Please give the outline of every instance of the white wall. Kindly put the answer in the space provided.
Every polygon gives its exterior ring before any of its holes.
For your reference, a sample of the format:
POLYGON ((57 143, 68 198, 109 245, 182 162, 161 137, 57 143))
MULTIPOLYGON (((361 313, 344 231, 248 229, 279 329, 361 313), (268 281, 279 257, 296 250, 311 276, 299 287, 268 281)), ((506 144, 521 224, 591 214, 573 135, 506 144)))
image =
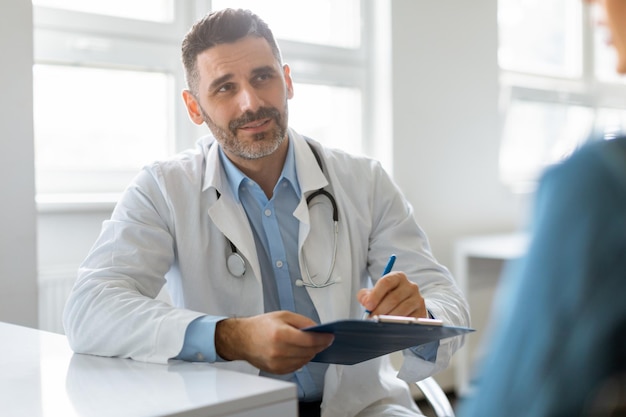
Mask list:
MULTIPOLYGON (((417 220, 428 235, 434 255, 454 272, 453 255, 455 240, 466 235, 511 232, 519 227, 522 209, 519 202, 498 180, 498 161, 500 118, 498 112, 497 20, 497 0, 391 0, 392 38, 392 84, 394 177, 414 207, 417 220)), ((454 365, 435 377, 443 388, 450 389, 454 386, 454 365)), ((484 316, 480 306, 473 305, 472 316, 484 316)))
POLYGON ((94 243, 99 234, 102 222, 110 217, 112 211, 103 208, 93 209, 62 211, 45 209, 38 214, 37 228, 39 236, 38 241, 38 256, 41 273, 53 272, 60 269, 65 273, 76 274, 76 270, 94 243))
POLYGON ((2 195, 0 206, 0 321, 9 322, 33 327, 37 326, 36 233, 35 220, 32 97, 32 11, 30 1, 18 0, 1 0, 0 5, 0 54, 2 61, 0 68, 0 188, 2 195))
POLYGON ((394 148, 394 176, 414 206, 417 219, 428 235, 435 255, 443 263, 451 267, 454 240, 463 235, 513 231, 519 223, 517 201, 498 181, 498 159, 500 119, 498 113, 498 90, 496 0, 392 0, 392 73, 394 148))

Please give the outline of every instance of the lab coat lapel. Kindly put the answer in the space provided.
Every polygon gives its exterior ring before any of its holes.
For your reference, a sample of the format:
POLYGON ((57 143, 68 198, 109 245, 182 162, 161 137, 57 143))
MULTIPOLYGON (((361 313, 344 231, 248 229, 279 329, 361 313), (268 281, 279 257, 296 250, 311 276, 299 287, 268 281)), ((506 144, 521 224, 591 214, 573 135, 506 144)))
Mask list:
MULTIPOLYGON (((322 263, 321 256, 330 256, 329 249, 333 242, 307 242, 311 234, 311 214, 305 198, 316 190, 329 186, 327 177, 319 166, 311 150, 303 138, 293 131, 289 132, 295 152, 297 173, 302 193, 302 198, 293 214, 300 221, 298 250, 301 274, 304 281, 305 267, 303 253, 307 250, 307 264, 310 266, 324 264, 329 260, 327 258, 322 263)), ((351 276, 344 276, 341 283, 319 288, 305 287, 316 309, 322 323, 337 319, 339 317, 348 317, 350 304, 347 300, 350 292, 351 276)), ((341 277, 341 268, 350 267, 338 258, 332 277, 341 277)), ((332 216, 325 216, 320 222, 322 227, 332 227, 332 216)), ((323 160, 322 152, 318 144, 313 143, 319 155, 323 160)))
POLYGON ((261 285, 261 276, 254 238, 247 216, 242 206, 235 199, 225 179, 219 158, 218 145, 213 142, 207 142, 205 176, 203 190, 213 194, 217 190, 220 194, 220 198, 216 199, 215 203, 209 207, 208 214, 212 221, 222 234, 234 244, 238 251, 245 259, 252 269, 255 278, 261 285))
POLYGON ((293 214, 300 221, 298 249, 300 254, 304 243, 310 231, 310 221, 308 207, 306 201, 306 197, 313 192, 328 185, 327 179, 317 163, 314 155, 303 137, 290 129, 289 135, 294 151, 296 162, 296 171, 302 194, 301 200, 293 214))
POLYGON ((322 171, 319 167, 315 158, 309 147, 302 136, 298 135, 295 131, 289 130, 289 136, 294 150, 296 162, 296 170, 298 179, 302 193, 301 199, 293 214, 300 222, 299 230, 298 253, 301 253, 304 244, 310 232, 310 220, 308 207, 306 201, 306 197, 311 193, 320 188, 327 186, 328 182, 322 171))

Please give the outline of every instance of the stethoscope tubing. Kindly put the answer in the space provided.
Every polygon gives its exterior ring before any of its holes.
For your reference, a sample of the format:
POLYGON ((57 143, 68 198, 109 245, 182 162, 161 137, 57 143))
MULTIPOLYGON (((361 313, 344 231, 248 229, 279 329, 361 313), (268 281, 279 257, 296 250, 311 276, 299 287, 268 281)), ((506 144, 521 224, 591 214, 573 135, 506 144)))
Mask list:
MULTIPOLYGON (((331 264, 324 280, 322 283, 316 282, 311 275, 308 268, 308 263, 303 251, 303 263, 307 280, 301 279, 296 280, 296 285, 317 288, 322 288, 333 284, 339 282, 339 279, 332 280, 332 274, 334 270, 337 256, 337 252, 338 232, 339 228, 338 223, 339 219, 337 203, 333 195, 322 187, 311 194, 306 199, 307 207, 315 197, 322 196, 327 197, 331 204, 333 212, 332 216, 333 224, 333 246, 331 264)), ((238 251, 233 242, 225 236, 230 246, 231 251, 226 260, 227 268, 230 274, 235 277, 243 277, 247 270, 245 261, 242 255, 238 251)), ((314 155, 319 166, 323 170, 321 159, 318 153, 308 141, 306 141, 314 155)), ((217 200, 222 196, 216 189, 217 200)))

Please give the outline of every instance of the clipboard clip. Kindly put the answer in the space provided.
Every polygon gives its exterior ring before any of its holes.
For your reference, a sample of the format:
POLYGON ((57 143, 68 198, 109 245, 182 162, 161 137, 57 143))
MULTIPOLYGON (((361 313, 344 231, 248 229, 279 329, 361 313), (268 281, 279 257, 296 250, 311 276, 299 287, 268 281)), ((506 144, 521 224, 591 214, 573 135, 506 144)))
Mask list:
POLYGON ((421 318, 409 317, 405 316, 387 315, 375 315, 370 319, 375 322, 386 323, 411 324, 439 326, 443 326, 443 321, 439 319, 421 318))

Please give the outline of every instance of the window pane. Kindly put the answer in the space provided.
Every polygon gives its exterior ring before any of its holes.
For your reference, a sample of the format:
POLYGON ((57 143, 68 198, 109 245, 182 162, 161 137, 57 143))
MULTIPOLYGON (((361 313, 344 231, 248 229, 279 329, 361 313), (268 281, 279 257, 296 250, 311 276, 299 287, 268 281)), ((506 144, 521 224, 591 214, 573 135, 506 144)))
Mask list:
POLYGON ((339 148, 352 153, 363 154, 361 123, 362 119, 361 106, 361 94, 358 89, 320 85, 294 83, 294 98, 289 101, 289 125, 299 133, 305 135, 330 147, 339 148))
POLYGON ((360 0, 317 0, 313 2, 305 2, 289 0, 213 0, 212 4, 214 10, 228 7, 249 9, 262 18, 270 27, 276 38, 318 44, 350 48, 358 48, 360 44, 360 0))
POLYGON ((32 0, 33 5, 77 11, 98 14, 142 20, 161 22, 169 22, 173 20, 173 5, 174 0, 114 0, 99 1, 87 0, 32 0))
POLYGON ((593 112, 590 108, 579 106, 554 103, 546 103, 521 100, 517 100, 512 102, 507 114, 505 122, 500 153, 500 173, 502 181, 518 191, 528 191, 546 166, 559 161, 568 156, 590 136, 593 125, 593 112))
POLYGON ((510 70, 551 75, 574 77, 582 74, 581 59, 582 38, 581 25, 582 2, 568 0, 498 0, 499 49, 498 55, 500 66, 510 70))
POLYGON ((595 73, 598 79, 608 82, 626 82, 626 77, 621 76, 616 72, 617 64, 617 55, 615 49, 612 45, 607 45, 607 40, 609 36, 608 29, 597 27, 594 31, 594 56, 595 60, 594 64, 595 68, 595 73))
POLYGON ((35 65, 34 70, 34 120, 37 178, 37 189, 38 193, 55 192, 120 192, 143 165, 169 155, 168 143, 172 135, 171 89, 172 82, 169 75, 161 73, 47 65, 35 65))

